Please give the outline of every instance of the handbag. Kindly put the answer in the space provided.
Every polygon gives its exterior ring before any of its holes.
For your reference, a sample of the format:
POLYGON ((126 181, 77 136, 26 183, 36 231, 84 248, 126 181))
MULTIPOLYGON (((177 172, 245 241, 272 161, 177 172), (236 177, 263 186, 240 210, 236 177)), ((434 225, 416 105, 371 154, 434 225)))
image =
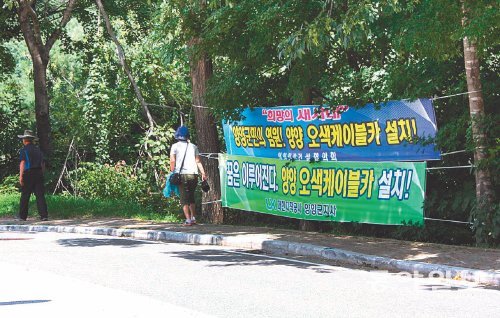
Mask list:
MULTIPOLYGON (((182 181, 181 182, 181 177, 180 172, 178 173, 174 173, 176 172, 172 173, 169 180, 172 185, 180 185, 182 181)), ((181 171, 182 170, 186 155, 188 146, 189 146, 189 142, 188 142, 181 165, 179 171, 181 171)))
POLYGON ((181 178, 180 173, 172 173, 170 177, 170 184, 175 185, 180 185, 181 183, 181 178))
POLYGON ((210 187, 207 181, 208 180, 203 180, 201 183, 201 188, 204 192, 208 192, 210 189, 210 187))

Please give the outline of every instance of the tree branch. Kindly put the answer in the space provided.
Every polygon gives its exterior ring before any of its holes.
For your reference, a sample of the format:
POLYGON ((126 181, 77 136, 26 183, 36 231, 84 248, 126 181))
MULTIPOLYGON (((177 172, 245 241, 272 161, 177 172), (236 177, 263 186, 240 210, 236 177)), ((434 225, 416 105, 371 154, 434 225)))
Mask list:
POLYGON ((71 17, 72 12, 75 6, 76 6, 77 0, 69 0, 65 10, 64 11, 63 16, 59 25, 50 36, 47 41, 45 45, 45 48, 47 52, 51 52, 50 51, 52 47, 59 37, 62 31, 66 25, 69 21, 71 17))
POLYGON ((26 5, 26 8, 27 12, 31 18, 32 23, 33 27, 33 32, 35 39, 37 42, 37 46, 42 45, 43 45, 42 37, 41 35, 40 26, 36 12, 33 9, 31 5, 26 5))
POLYGON ((29 18, 28 18, 31 7, 31 2, 27 1, 20 0, 18 1, 19 5, 17 10, 18 14, 19 24, 22 32, 29 51, 32 57, 38 55, 41 53, 38 46, 36 42, 37 42, 35 37, 34 32, 30 26, 29 18))
POLYGON ((149 125, 149 129, 152 130, 154 126, 154 121, 148 107, 148 105, 145 101, 137 84, 132 75, 129 67, 126 60, 124 51, 114 32, 108 16, 102 3, 101 0, 96 0, 96 3, 102 16, 105 21, 107 31, 112 40, 115 44, 117 48, 117 54, 120 62, 128 78, 132 85, 137 98, 143 108, 144 113, 147 118, 149 125))

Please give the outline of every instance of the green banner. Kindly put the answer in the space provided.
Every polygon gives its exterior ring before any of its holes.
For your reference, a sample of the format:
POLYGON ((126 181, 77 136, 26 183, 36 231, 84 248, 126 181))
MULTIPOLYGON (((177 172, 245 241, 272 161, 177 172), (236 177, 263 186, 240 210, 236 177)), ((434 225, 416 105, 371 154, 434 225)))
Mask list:
POLYGON ((425 193, 425 162, 326 162, 290 161, 268 158, 261 158, 220 154, 219 159, 223 206, 238 209, 309 220, 401 225, 406 223, 423 224, 423 204, 425 193))

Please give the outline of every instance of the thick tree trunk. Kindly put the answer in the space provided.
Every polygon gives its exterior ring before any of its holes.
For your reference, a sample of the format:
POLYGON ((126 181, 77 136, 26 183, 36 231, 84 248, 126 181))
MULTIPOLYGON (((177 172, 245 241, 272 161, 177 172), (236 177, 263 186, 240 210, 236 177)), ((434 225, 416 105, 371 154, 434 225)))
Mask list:
POLYGON ((48 157, 52 154, 51 131, 49 112, 49 99, 47 89, 47 80, 46 75, 47 69, 47 65, 40 56, 36 57, 33 57, 34 90, 35 96, 35 108, 37 132, 39 139, 40 150, 48 157))
MULTIPOLYGON (((475 146, 474 161, 477 166, 483 160, 487 158, 487 150, 485 146, 487 136, 480 122, 485 118, 484 103, 480 78, 480 70, 476 43, 465 36, 463 40, 464 48, 464 57, 468 90, 470 115, 472 123, 472 133, 475 146)), ((491 177, 489 170, 485 168, 478 168, 475 173, 476 185, 476 197, 480 209, 490 204, 494 201, 494 191, 492 186, 491 177)), ((486 209, 491 211, 486 217, 486 222, 485 227, 489 230, 492 226, 492 221, 491 209, 486 209)))
MULTIPOLYGON (((206 107, 205 96, 208 81, 212 74, 212 62, 203 52, 197 54, 192 54, 190 63, 192 84, 192 97, 197 135, 197 145, 202 153, 217 154, 220 152, 216 120, 206 107)), ((202 194, 202 200, 203 204, 202 213, 203 218, 208 222, 220 225, 223 221, 223 210, 219 201, 221 197, 221 193, 218 163, 214 155, 210 158, 202 157, 202 162, 207 175, 211 191, 202 194)), ((190 41, 190 47, 193 48, 200 40, 195 38, 190 41)))
MULTIPOLYGON (((485 129, 482 123, 485 118, 484 102, 480 77, 480 66, 477 51, 477 45, 474 39, 465 36, 463 40, 464 52, 464 59, 466 74, 469 103, 469 107, 472 129, 472 135, 475 147, 474 158, 475 165, 479 166, 482 160, 487 159, 488 155, 486 145, 487 138, 485 129)), ((495 197, 495 193, 492 184, 492 180, 490 172, 486 167, 477 167, 475 171, 477 211, 475 224, 483 235, 476 235, 477 243, 482 243, 485 239, 489 244, 489 241, 499 239, 491 236, 494 231, 493 217, 496 212, 492 207, 495 197)), ((466 0, 462 0, 462 6, 463 14, 462 25, 467 27, 469 11, 466 0)))
POLYGON ((35 1, 22 0, 18 0, 18 9, 17 9, 19 24, 33 63, 34 86, 35 96, 35 108, 37 132, 40 142, 40 148, 49 159, 52 153, 51 130, 49 112, 49 100, 47 88, 47 67, 49 63, 50 51, 71 18, 71 14, 78 0, 68 0, 66 7, 62 13, 62 18, 58 25, 52 33, 46 37, 45 45, 43 41, 41 28, 35 8, 35 1))

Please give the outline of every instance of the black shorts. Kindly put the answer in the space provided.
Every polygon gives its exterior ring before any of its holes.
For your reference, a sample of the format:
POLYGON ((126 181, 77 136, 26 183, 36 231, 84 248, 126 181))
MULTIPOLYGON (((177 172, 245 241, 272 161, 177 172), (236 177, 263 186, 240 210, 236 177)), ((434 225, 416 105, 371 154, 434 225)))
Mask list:
POLYGON ((197 186, 198 182, 198 175, 196 174, 181 174, 180 196, 180 203, 184 205, 186 204, 190 204, 195 203, 195 190, 197 186))

